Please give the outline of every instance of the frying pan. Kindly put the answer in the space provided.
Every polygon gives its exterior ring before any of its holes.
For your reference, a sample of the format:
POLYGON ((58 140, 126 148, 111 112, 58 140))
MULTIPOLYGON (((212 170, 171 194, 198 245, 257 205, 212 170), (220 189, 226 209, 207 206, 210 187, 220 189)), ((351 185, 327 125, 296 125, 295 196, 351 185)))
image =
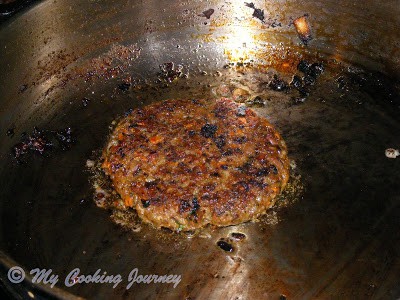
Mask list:
POLYGON ((0 156, 0 214, 1 284, 12 297, 18 298, 169 299, 395 299, 400 297, 400 212, 399 159, 385 158, 385 149, 399 147, 400 6, 398 1, 279 1, 254 1, 253 8, 242 1, 137 1, 129 0, 107 1, 37 1, 0 24, 0 156), (211 230, 206 237, 161 232, 145 225, 137 233, 110 220, 110 212, 96 207, 93 200, 92 174, 86 167, 87 159, 96 160, 107 139, 110 123, 131 109, 170 98, 221 97, 221 87, 231 93, 236 89, 247 90, 247 106, 258 96, 263 101, 253 108, 273 123, 287 143, 292 164, 291 188, 259 222, 211 230), (70 127, 74 143, 65 148, 56 143, 43 153, 28 153, 20 163, 12 155, 12 147, 31 134, 35 127, 51 135, 70 127), (288 84, 294 75, 305 76, 296 68, 301 60, 324 65, 325 71, 308 89, 307 96, 301 95, 288 84), (111 284, 81 283, 68 288, 62 280, 76 267, 83 274, 94 274, 98 269, 109 274, 120 274, 124 280, 114 289, 111 284), (174 288, 171 284, 135 284, 127 290, 128 273, 137 267, 140 274, 180 274, 183 280, 174 288), (42 282, 35 285, 29 272, 35 268, 50 269, 61 278, 54 288, 42 282), (216 245, 218 239, 227 237, 233 232, 245 233, 246 240, 235 243, 233 253, 225 252, 216 245), (293 25, 293 20, 305 15, 313 38, 305 46, 293 25), (170 82, 159 66, 170 62, 183 67, 180 77, 170 82), (12 266, 22 266, 27 276, 23 282, 14 285, 6 275, 12 266), (270 80, 275 74, 289 86, 282 91, 271 88, 270 80))

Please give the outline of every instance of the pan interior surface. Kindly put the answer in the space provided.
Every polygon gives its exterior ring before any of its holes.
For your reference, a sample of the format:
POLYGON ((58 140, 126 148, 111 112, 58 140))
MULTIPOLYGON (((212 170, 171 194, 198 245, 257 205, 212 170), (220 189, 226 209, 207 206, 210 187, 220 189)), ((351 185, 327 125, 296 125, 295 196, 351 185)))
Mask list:
MULTIPOLYGON (((264 8, 266 17, 263 23, 253 15, 255 11, 241 2, 179 2, 171 7, 150 1, 139 4, 134 1, 120 1, 126 13, 122 15, 116 5, 96 1, 80 2, 75 9, 54 1, 45 1, 4 24, 0 33, 7 45, 4 55, 8 63, 0 64, 9 73, 0 75, 1 114, 0 209, 1 220, 0 249, 28 271, 37 267, 51 269, 63 279, 76 267, 85 275, 93 274, 99 269, 108 274, 122 274, 123 281, 114 289, 111 284, 78 284, 66 288, 62 279, 56 286, 69 293, 86 298, 144 298, 243 299, 280 298, 395 298, 400 296, 399 223, 400 212, 399 159, 385 158, 385 149, 398 147, 400 95, 395 51, 390 61, 388 48, 379 59, 357 51, 361 38, 349 28, 355 24, 371 35, 363 38, 373 40, 376 33, 366 19, 367 13, 344 4, 339 10, 350 9, 350 25, 332 25, 331 18, 344 12, 335 10, 333 2, 315 3, 315 7, 296 1, 289 1, 285 11, 276 3, 255 3, 255 7, 264 8), (116 224, 110 218, 111 212, 98 209, 93 200, 92 173, 86 168, 87 160, 96 160, 110 133, 110 124, 129 110, 166 99, 230 97, 252 108, 276 127, 287 144, 292 165, 291 188, 260 221, 208 231, 204 236, 197 235, 191 238, 185 235, 159 231, 144 224, 139 232, 116 224), (18 164, 10 152, 20 140, 22 132, 30 134, 34 128, 56 132, 71 127, 74 143, 67 149, 55 146, 42 154, 28 152, 18 164), (137 267, 140 274, 180 274, 181 282, 174 288, 172 284, 135 284, 128 290, 128 274, 137 267), (299 41, 293 26, 286 26, 290 19, 308 13, 315 40, 306 47, 299 41), (324 65, 324 72, 310 79, 305 95, 291 84, 294 74, 306 81, 307 73, 298 68, 302 61, 324 65), (226 242, 234 232, 244 233, 246 239, 231 242, 234 251, 226 253, 216 245, 222 239, 226 242), (337 26, 347 29, 348 37, 339 37, 337 26), (201 14, 211 8, 215 10, 209 19, 201 14), (23 24, 28 21, 36 27, 32 33, 23 24), (36 38, 29 41, 19 31, 36 38), (8 65, 21 67, 14 72, 8 65)), ((367 50, 381 51, 372 41, 367 50)), ((388 37, 397 36, 388 29, 388 37)), ((387 14, 389 20, 396 11, 387 14)))

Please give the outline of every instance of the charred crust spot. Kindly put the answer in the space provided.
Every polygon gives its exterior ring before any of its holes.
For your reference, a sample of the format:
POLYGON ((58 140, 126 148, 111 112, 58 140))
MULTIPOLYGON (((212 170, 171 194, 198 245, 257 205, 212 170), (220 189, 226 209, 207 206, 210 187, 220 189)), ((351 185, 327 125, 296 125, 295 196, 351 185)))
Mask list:
POLYGON ((200 208, 200 206, 198 202, 198 198, 196 197, 194 197, 192 201, 192 207, 193 205, 192 213, 196 211, 200 208))
POLYGON ((269 175, 270 171, 270 168, 260 168, 262 169, 258 169, 256 173, 256 176, 261 177, 263 177, 269 175))
POLYGON ((185 200, 180 200, 179 209, 180 214, 182 214, 190 210, 191 208, 191 206, 189 202, 185 200))
POLYGON ((297 69, 301 72, 306 74, 309 73, 310 68, 310 64, 306 61, 305 60, 301 60, 297 66, 297 69))
POLYGON ((217 148, 222 149, 226 144, 226 139, 224 135, 220 135, 218 136, 213 139, 215 144, 216 144, 217 148))
POLYGON ((262 181, 256 180, 251 180, 247 183, 250 185, 256 187, 260 189, 263 189, 267 187, 267 184, 263 183, 262 181))
POLYGON ((119 169, 123 167, 123 164, 119 163, 115 163, 117 164, 112 164, 112 171, 114 172, 119 169))
POLYGON ((196 197, 194 197, 191 202, 186 200, 180 200, 179 209, 179 213, 182 214, 189 212, 189 217, 197 220, 197 212, 200 208, 200 206, 198 202, 198 198, 196 197))
POLYGON ((227 150, 222 153, 222 157, 223 155, 224 157, 233 155, 233 151, 230 149, 227 150))
POLYGON ((117 151, 115 152, 122 158, 126 157, 125 156, 125 155, 124 151, 122 147, 119 147, 117 151))
POLYGON ((150 205, 151 204, 150 200, 141 200, 142 205, 144 208, 148 208, 150 205))
POLYGON ((192 204, 192 208, 190 214, 190 215, 195 222, 197 222, 198 217, 197 214, 198 210, 200 209, 200 205, 199 205, 197 197, 195 197, 194 199, 193 197, 192 204))
MULTIPOLYGON (((124 114, 125 117, 129 116, 133 111, 132 107, 131 109, 130 107, 124 114)), ((138 110, 136 113, 139 114, 138 110)))
POLYGON ((214 137, 216 132, 218 128, 217 125, 206 123, 201 129, 201 135, 206 138, 210 138, 214 137))
POLYGON ((213 112, 215 117, 222 119, 223 119, 227 118, 227 114, 229 110, 226 106, 224 106, 218 105, 214 110, 213 112))
POLYGON ((160 180, 155 180, 151 181, 145 182, 144 186, 149 189, 149 188, 153 188, 153 187, 157 186, 157 185, 159 181, 160 180))
POLYGON ((239 170, 246 173, 247 171, 248 173, 251 167, 252 167, 254 158, 253 157, 249 157, 246 162, 242 165, 238 167, 239 170))
POLYGON ((188 131, 188 136, 191 137, 195 136, 196 134, 197 133, 193 130, 189 130, 191 131, 188 131))
POLYGON ((239 144, 243 144, 247 142, 247 137, 245 136, 242 136, 234 138, 234 142, 239 144))

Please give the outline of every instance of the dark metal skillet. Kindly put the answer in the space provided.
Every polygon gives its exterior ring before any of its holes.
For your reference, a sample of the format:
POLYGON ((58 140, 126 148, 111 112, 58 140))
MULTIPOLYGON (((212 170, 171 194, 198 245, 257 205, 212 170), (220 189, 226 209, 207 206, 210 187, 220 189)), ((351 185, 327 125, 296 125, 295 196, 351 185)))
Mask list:
MULTIPOLYGON (((366 4, 331 1, 304 3, 299 1, 254 3, 257 8, 264 9, 265 24, 252 16, 253 10, 242 2, 118 1, 86 1, 66 2, 44 1, 2 23, 0 30, 0 106, 1 162, 0 180, 1 250, 7 256, 1 261, 12 259, 28 271, 35 267, 50 268, 64 278, 75 266, 88 275, 100 268, 110 274, 122 274, 125 279, 133 268, 138 268, 142 274, 182 274, 182 281, 175 289, 169 284, 139 284, 126 291, 126 281, 114 289, 108 284, 81 284, 67 289, 61 280, 57 287, 68 293, 87 298, 173 298, 213 299, 278 298, 282 295, 288 298, 395 298, 399 297, 398 222, 399 207, 398 160, 388 160, 384 155, 384 149, 398 146, 398 95, 399 55, 396 44, 399 23, 397 6, 370 1, 366 4), (269 71, 281 75, 288 83, 300 56, 312 62, 323 61, 327 67, 304 103, 291 105, 289 94, 269 90, 270 101, 257 111, 274 123, 285 139, 306 188, 303 197, 289 207, 275 210, 279 222, 273 225, 268 221, 225 228, 213 232, 210 239, 182 237, 145 228, 139 233, 126 232, 109 219, 109 213, 99 209, 91 202, 92 191, 85 163, 105 143, 111 121, 128 110, 154 101, 177 97, 198 97, 213 93, 213 88, 222 84, 238 85, 244 75, 247 82, 258 72, 242 75, 235 69, 223 69, 228 62, 240 63, 240 56, 248 53, 244 60, 273 65, 269 71), (26 164, 16 164, 9 151, 20 139, 21 132, 31 132, 34 126, 48 130, 73 129, 77 142, 67 151, 56 148, 43 157, 34 154, 26 164), (168 84, 156 82, 160 64, 172 61, 183 66, 190 76, 168 84), (290 19, 309 13, 314 36, 307 48, 300 43, 290 19), (229 236, 234 230, 246 234, 246 240, 236 244, 234 253, 226 253, 215 245, 220 238, 229 236), (118 87, 130 76, 133 80, 127 92, 118 87), (211 8, 215 10, 209 19, 198 15, 211 8), (112 56, 112 70, 101 68, 112 56), (269 18, 281 23, 281 27, 268 26, 269 18), (350 63, 350 68, 335 64, 332 60, 350 63), (294 69, 284 70, 284 63, 293 63, 294 69), (14 137, 5 134, 13 127, 14 137), (213 76, 218 70, 226 77, 213 76), (136 47, 141 48, 139 56, 135 51, 136 47)), ((7 288, 26 297, 28 291, 17 289, 8 280, 3 266, 2 281, 7 288)), ((66 297, 58 291, 50 289, 49 296, 66 297)))

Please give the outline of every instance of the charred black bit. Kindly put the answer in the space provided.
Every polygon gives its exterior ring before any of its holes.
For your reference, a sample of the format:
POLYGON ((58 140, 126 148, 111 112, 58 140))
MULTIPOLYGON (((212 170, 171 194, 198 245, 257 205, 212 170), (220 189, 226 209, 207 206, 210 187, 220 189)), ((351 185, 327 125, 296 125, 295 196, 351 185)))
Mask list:
POLYGON ((285 295, 280 295, 279 300, 286 300, 287 299, 285 295))
POLYGON ((151 188, 157 186, 157 185, 159 181, 160 180, 152 180, 154 181, 145 182, 145 184, 144 184, 146 188, 151 188))
POLYGON ((267 176, 270 172, 270 168, 262 168, 258 170, 257 171, 256 176, 263 177, 263 176, 267 176))
POLYGON ((299 101, 293 102, 296 104, 303 102, 310 92, 309 87, 315 84, 317 77, 321 75, 324 71, 324 66, 320 63, 315 63, 311 64, 304 60, 301 60, 297 66, 297 69, 301 72, 305 74, 302 80, 298 75, 294 75, 292 81, 290 85, 296 88, 299 92, 300 96, 299 101))
POLYGON ((199 16, 203 17, 207 17, 205 18, 210 19, 211 15, 214 13, 214 9, 210 8, 212 9, 209 9, 205 11, 203 11, 201 15, 200 13, 199 16))
POLYGON ((269 18, 267 22, 266 22, 269 26, 273 28, 278 27, 282 27, 282 23, 277 21, 277 19, 273 19, 269 18))
POLYGON ((247 137, 245 136, 242 136, 234 138, 234 142, 239 144, 243 144, 247 142, 247 137))
POLYGON ((251 185, 255 187, 257 187, 261 189, 264 189, 269 185, 265 183, 261 180, 250 180, 249 183, 249 185, 251 185))
POLYGON ((242 165, 237 168, 240 171, 245 173, 249 172, 249 171, 253 164, 254 158, 255 157, 251 156, 247 159, 247 161, 242 164, 242 165))
MULTIPOLYGON (((124 114, 125 117, 129 115, 133 112, 133 108, 129 108, 124 114)), ((138 110, 137 113, 140 114, 140 110, 138 110)))
POLYGON ((53 145, 44 134, 42 131, 35 127, 30 137, 25 134, 22 135, 23 140, 15 145, 13 149, 14 156, 18 161, 21 156, 30 152, 33 153, 38 153, 42 155, 45 151, 45 150, 50 149, 53 145))
POLYGON ((71 146, 71 144, 75 143, 75 141, 72 136, 72 129, 70 128, 66 128, 66 129, 55 132, 55 137, 59 143, 60 146, 62 150, 66 150, 70 148, 71 146))
POLYGON ((316 81, 316 77, 310 75, 306 75, 303 79, 304 81, 304 85, 314 85, 316 81))
POLYGON ((120 84, 119 83, 118 87, 120 90, 125 92, 128 91, 131 85, 132 84, 124 82, 120 84))
POLYGON ((294 75, 290 84, 290 85, 298 90, 301 97, 307 97, 309 94, 309 92, 306 86, 306 84, 299 76, 295 75, 294 75))
POLYGON ((237 241, 244 240, 246 237, 246 235, 242 233, 234 232, 232 232, 231 235, 232 238, 237 241))
POLYGON ((218 106, 214 109, 214 113, 215 117, 225 119, 227 115, 228 111, 227 107, 222 106, 218 106))
POLYGON ((298 70, 306 75, 308 75, 314 78, 315 79, 322 74, 325 70, 325 68, 322 63, 316 63, 310 64, 306 61, 302 60, 303 61, 300 61, 297 67, 298 70))
POLYGON ((197 211, 199 210, 200 206, 198 202, 198 201, 197 197, 194 197, 192 201, 192 204, 191 215, 195 215, 197 218, 197 211))
POLYGON ((228 166, 226 165, 221 165, 221 167, 223 170, 227 170, 228 168, 228 166))
POLYGON ((222 149, 226 144, 226 139, 224 135, 219 135, 219 136, 214 138, 213 140, 216 145, 219 149, 222 149))
POLYGON ((189 214, 188 218, 194 220, 192 221, 197 221, 198 215, 197 217, 197 212, 200 208, 197 197, 194 197, 190 204, 190 201, 182 200, 180 202, 179 209, 179 213, 182 214, 186 212, 190 211, 189 214))
POLYGON ((321 75, 322 75, 325 70, 325 68, 322 63, 313 63, 310 68, 309 76, 310 75, 314 77, 317 77, 321 75))
POLYGON ((122 147, 121 147, 115 152, 122 158, 126 157, 125 156, 125 155, 124 151, 122 147))
POLYGON ((44 152, 47 148, 52 146, 51 142, 48 142, 44 136, 43 132, 39 130, 39 129, 35 127, 33 133, 33 135, 28 138, 29 140, 28 144, 31 150, 37 152, 41 154, 45 153, 44 152))
POLYGON ((233 151, 230 149, 227 150, 222 153, 222 157, 223 155, 224 157, 233 155, 233 151))
POLYGON ((90 101, 91 100, 85 97, 82 99, 82 103, 83 107, 87 107, 90 101))
POLYGON ((65 129, 60 131, 43 131, 35 127, 31 135, 28 135, 24 132, 21 136, 22 141, 18 143, 14 146, 12 151, 14 156, 17 160, 23 155, 29 153, 35 153, 44 154, 45 151, 55 148, 54 142, 57 141, 59 146, 62 150, 68 149, 74 141, 72 138, 72 132, 70 128, 65 129))
POLYGON ((123 167, 123 164, 119 163, 115 164, 113 164, 112 167, 113 169, 117 170, 123 167))
POLYGON ((150 204, 150 200, 141 200, 142 205, 144 208, 148 208, 149 207, 151 203, 150 204))
POLYGON ((7 130, 6 134, 7 136, 12 138, 13 137, 15 133, 15 129, 13 128, 11 128, 7 130))
POLYGON ((246 114, 247 109, 246 107, 242 105, 243 106, 239 106, 237 109, 236 115, 240 117, 244 117, 246 114))
POLYGON ((269 87, 273 90, 278 91, 283 91, 287 89, 287 85, 285 81, 281 79, 275 74, 273 78, 269 83, 269 87))
POLYGON ((308 74, 310 69, 310 65, 307 61, 303 60, 302 61, 301 60, 297 66, 297 69, 301 72, 305 74, 308 74))
POLYGON ((22 93, 27 90, 28 86, 27 84, 24 84, 20 86, 19 89, 19 93, 22 93))
POLYGON ((246 3, 245 1, 245 5, 248 7, 253 9, 254 10, 252 16, 264 22, 265 17, 264 13, 264 10, 262 10, 258 8, 255 7, 254 3, 246 3))
POLYGON ((182 214, 186 212, 191 209, 191 205, 188 201, 184 200, 182 200, 180 201, 179 210, 180 214, 182 214))
POLYGON ((220 177, 220 174, 217 172, 213 172, 215 173, 211 173, 211 176, 216 177, 220 177))
POLYGON ((217 246, 221 248, 223 250, 227 252, 232 252, 234 251, 234 247, 230 244, 225 241, 221 240, 220 239, 217 243, 217 246))
POLYGON ((291 82, 290 81, 290 86, 292 86, 297 89, 301 88, 303 86, 303 82, 301 78, 297 75, 294 75, 291 82))
POLYGON ((168 62, 170 63, 165 63, 160 65, 159 67, 161 71, 161 73, 159 73, 159 78, 164 80, 170 83, 182 75, 183 66, 179 65, 175 67, 175 66, 173 62, 168 62))
POLYGON ((301 97, 302 98, 308 97, 310 92, 309 92, 308 88, 304 86, 304 87, 299 88, 298 90, 301 97))
POLYGON ((214 137, 217 130, 217 125, 206 123, 201 129, 201 135, 206 138, 210 138, 214 137))
POLYGON ((28 144, 22 142, 17 144, 13 146, 13 152, 14 158, 19 159, 20 157, 28 152, 29 148, 28 144))

